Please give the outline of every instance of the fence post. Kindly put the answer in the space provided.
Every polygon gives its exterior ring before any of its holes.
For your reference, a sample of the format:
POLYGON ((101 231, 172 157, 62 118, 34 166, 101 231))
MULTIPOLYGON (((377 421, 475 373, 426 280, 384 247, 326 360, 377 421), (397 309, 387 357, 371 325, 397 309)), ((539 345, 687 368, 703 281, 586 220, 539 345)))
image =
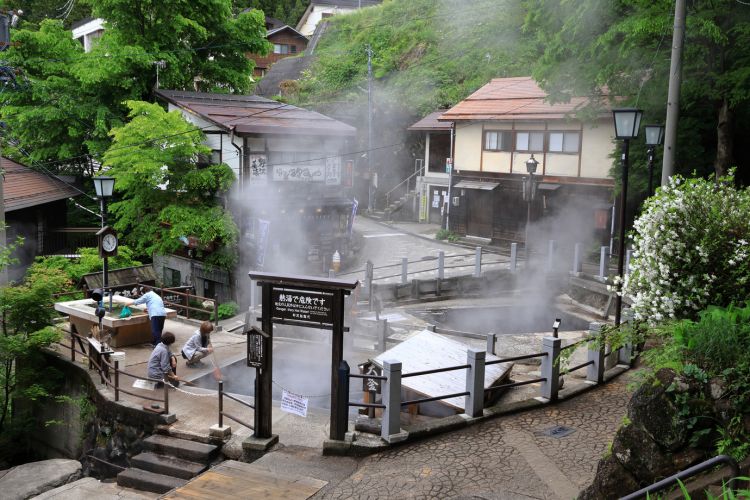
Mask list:
POLYGON ((469 348, 467 351, 467 362, 470 366, 466 374, 466 391, 470 393, 465 398, 465 413, 471 417, 477 417, 482 416, 484 404, 484 386, 485 370, 486 352, 469 348))
POLYGON ((386 344, 388 335, 387 336, 388 326, 388 319, 382 319, 377 323, 378 327, 378 334, 379 350, 381 353, 388 349, 386 344))
POLYGON ((497 336, 494 332, 490 332, 487 334, 486 343, 486 352, 487 352, 494 355, 496 354, 496 348, 497 336))
POLYGON ((438 256, 438 279, 444 279, 444 269, 445 261, 444 263, 445 256, 444 251, 439 251, 438 256))
POLYGON ((601 384, 604 380, 605 362, 605 340, 601 333, 602 324, 594 322, 589 324, 589 334, 596 342, 589 342, 587 360, 594 363, 587 366, 587 381, 601 384))
POLYGON ((390 443, 399 441, 398 437, 401 433, 400 426, 401 391, 402 363, 395 360, 383 360, 383 374, 386 378, 382 387, 382 400, 385 406, 383 413, 381 424, 381 437, 390 443))
POLYGON ((408 259, 407 257, 403 257, 401 261, 401 284, 406 284, 408 281, 408 259))
POLYGON ((481 275, 482 257, 482 247, 478 245, 475 249, 475 262, 474 277, 480 277, 481 275))
MULTIPOLYGON (((618 354, 617 362, 620 364, 624 364, 628 366, 628 367, 632 366, 632 362, 634 355, 634 347, 631 342, 627 342, 622 346, 620 348, 618 354)), ((633 314, 632 309, 625 309, 622 313, 622 324, 629 324, 633 319, 633 314)))
POLYGON ((71 337, 71 361, 75 363, 75 343, 76 339, 75 334, 72 330, 73 327, 71 325, 70 339, 71 337))
POLYGON ((218 393, 218 424, 221 429, 223 426, 223 379, 218 382, 219 386, 218 393))
POLYGON ((559 388, 561 339, 550 337, 543 337, 542 350, 547 356, 542 357, 541 367, 541 376, 546 379, 541 383, 541 397, 552 401, 557 400, 559 388))
POLYGON ((574 256, 572 274, 577 275, 582 272, 582 257, 583 245, 580 243, 576 243, 574 249, 574 256))
POLYGON ((189 300, 190 296, 189 290, 186 290, 184 297, 184 302, 186 319, 190 319, 190 304, 189 300))
POLYGON ((110 355, 110 358, 113 362, 114 370, 114 382, 115 402, 119 401, 119 370, 120 362, 124 362, 126 356, 126 352, 115 352, 110 355))
POLYGON ((328 278, 334 278, 336 277, 335 270, 333 269, 329 269, 328 274, 328 278))
POLYGON ((598 277, 603 280, 607 278, 608 275, 609 259, 608 257, 609 247, 603 245, 600 249, 600 253, 599 272, 598 277))
POLYGON ((339 431, 339 435, 336 438, 343 441, 348 430, 348 418, 349 398, 350 368, 348 364, 345 360, 341 360, 338 369, 338 395, 337 409, 335 417, 339 423, 337 427, 339 431))
POLYGON ((164 397, 165 409, 165 413, 168 414, 169 412, 169 397, 168 388, 169 384, 165 381, 163 384, 164 397))
POLYGON ((368 307, 369 311, 373 311, 373 283, 374 265, 369 259, 366 263, 365 274, 365 279, 367 288, 368 298, 368 307))
POLYGON ((215 321, 214 329, 218 331, 219 324, 218 311, 218 295, 214 295, 213 305, 214 317, 214 323, 215 321))
POLYGON ((557 244, 557 240, 549 240, 548 243, 547 262, 546 269, 547 273, 551 273, 553 270, 554 255, 556 250, 557 244))
POLYGON ((518 244, 514 242, 515 243, 511 243, 511 247, 510 258, 509 268, 511 273, 515 273, 517 268, 517 259, 518 251, 517 253, 518 244))

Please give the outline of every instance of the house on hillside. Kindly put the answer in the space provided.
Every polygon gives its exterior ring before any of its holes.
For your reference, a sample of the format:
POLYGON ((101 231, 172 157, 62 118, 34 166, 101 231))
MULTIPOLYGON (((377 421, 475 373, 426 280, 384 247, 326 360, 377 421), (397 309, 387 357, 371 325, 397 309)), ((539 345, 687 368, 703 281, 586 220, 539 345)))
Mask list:
POLYGON ((93 44, 101 37, 104 32, 104 26, 105 20, 101 18, 85 18, 73 24, 71 28, 73 39, 79 41, 83 47, 85 52, 89 52, 93 49, 93 44))
POLYGON ((361 8, 373 6, 381 4, 383 0, 311 0, 310 3, 296 26, 296 30, 309 38, 315 31, 316 27, 321 20, 337 15, 349 13, 357 10, 361 8))
POLYGON ((417 190, 420 199, 419 216, 419 222, 441 223, 444 209, 442 200, 447 198, 448 187, 450 178, 448 160, 451 156, 452 134, 453 125, 449 122, 444 122, 437 120, 446 110, 441 110, 429 114, 408 128, 409 131, 424 135, 424 143, 425 147, 421 165, 424 170, 418 177, 417 190))
MULTIPOLYGON (((346 155, 348 141, 355 135, 355 128, 315 112, 256 96, 233 95, 159 90, 155 93, 168 104, 170 110, 180 110, 187 119, 202 129, 212 150, 210 163, 224 163, 231 167, 237 177, 236 188, 231 199, 231 208, 240 229, 242 253, 241 269, 283 270, 289 272, 326 274, 335 251, 345 258, 351 252, 351 230, 356 204, 350 193, 352 181, 352 163, 346 155)), ((182 277, 193 274, 183 263, 179 269, 166 264, 166 268, 180 271, 182 277)), ((195 284, 198 291, 216 287, 217 283, 195 284)), ((214 281, 218 275, 205 276, 204 282, 214 281)))
POLYGON ((253 77, 263 77, 274 63, 282 59, 302 53, 307 47, 309 39, 295 29, 272 17, 266 16, 266 21, 267 39, 273 46, 272 51, 267 55, 263 56, 256 54, 248 54, 248 58, 254 60, 256 64, 253 73, 253 77))
POLYGON ((66 229, 66 200, 79 194, 75 188, 50 175, 33 170, 2 156, 0 168, 4 171, 4 205, 6 226, 6 241, 13 244, 19 236, 24 238, 23 244, 17 248, 12 256, 18 261, 11 264, 8 270, 8 276, 10 281, 20 281, 36 256, 70 252, 74 251, 77 244, 95 244, 97 227, 86 230, 66 229), (77 241, 71 239, 76 236, 84 238, 77 241))
POLYGON ((614 129, 611 112, 604 110, 591 121, 583 122, 575 117, 575 112, 588 103, 587 98, 573 98, 570 103, 551 104, 546 101, 547 95, 531 77, 497 78, 441 115, 439 121, 454 124, 454 159, 450 198, 440 199, 441 204, 450 202, 449 213, 450 229, 460 234, 495 241, 500 240, 525 241, 527 217, 531 219, 533 230, 529 239, 558 239, 576 241, 607 241, 610 233, 614 181, 609 174, 614 146, 614 129), (526 162, 533 156, 538 163, 536 195, 529 205, 523 195, 523 180, 527 175, 526 162))

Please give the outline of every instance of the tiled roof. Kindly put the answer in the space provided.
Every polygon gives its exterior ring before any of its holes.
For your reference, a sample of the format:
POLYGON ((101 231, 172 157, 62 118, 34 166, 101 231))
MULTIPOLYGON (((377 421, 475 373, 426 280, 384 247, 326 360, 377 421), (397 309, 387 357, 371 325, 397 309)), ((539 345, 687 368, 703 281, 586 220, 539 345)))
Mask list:
POLYGON ((353 136, 356 132, 355 128, 316 112, 281 103, 255 95, 234 95, 165 90, 160 89, 155 92, 169 102, 183 109, 191 112, 211 122, 228 131, 232 129, 239 135, 256 133, 268 134, 335 136, 353 136))
POLYGON ((446 112, 445 109, 431 113, 409 127, 408 130, 417 131, 448 131, 452 128, 452 124, 450 122, 438 121, 438 118, 446 112))
POLYGON ((49 175, 42 173, 3 157, 2 165, 5 175, 4 186, 4 207, 6 212, 17 210, 40 205, 75 196, 79 193, 68 184, 49 175))
POLYGON ((574 113, 589 102, 589 97, 574 97, 567 103, 552 104, 544 100, 548 96, 531 77, 496 78, 443 114, 438 120, 445 121, 478 120, 500 120, 523 119, 528 120, 561 119, 574 113))
POLYGON ((293 35, 308 41, 309 39, 290 26, 284 24, 283 26, 276 28, 267 31, 267 38, 269 38, 273 35, 280 32, 289 30, 293 32, 293 35))

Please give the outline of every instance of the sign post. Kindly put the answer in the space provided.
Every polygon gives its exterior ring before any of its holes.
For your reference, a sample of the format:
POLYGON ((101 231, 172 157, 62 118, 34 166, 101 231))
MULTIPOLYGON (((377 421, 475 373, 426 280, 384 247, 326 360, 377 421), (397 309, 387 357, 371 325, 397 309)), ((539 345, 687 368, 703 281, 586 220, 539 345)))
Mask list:
POLYGON ((282 324, 332 330, 330 439, 343 440, 348 426, 347 418, 348 408, 340 408, 342 401, 348 401, 348 395, 342 398, 338 374, 339 367, 343 359, 343 335, 349 329, 344 326, 344 300, 358 284, 357 280, 328 279, 294 275, 284 275, 262 272, 250 272, 248 276, 262 287, 262 306, 261 331, 254 340, 248 334, 248 366, 259 366, 256 381, 255 438, 271 438, 272 368, 273 324, 282 324))

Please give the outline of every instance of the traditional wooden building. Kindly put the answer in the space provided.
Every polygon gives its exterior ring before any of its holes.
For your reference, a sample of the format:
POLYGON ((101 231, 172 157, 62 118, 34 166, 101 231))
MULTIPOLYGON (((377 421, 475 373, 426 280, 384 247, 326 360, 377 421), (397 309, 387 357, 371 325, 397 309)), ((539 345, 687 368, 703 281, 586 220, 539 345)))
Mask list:
POLYGON ((547 95, 531 77, 496 78, 439 117, 439 121, 452 123, 455 129, 453 170, 449 213, 451 229, 459 234, 493 241, 500 240, 525 241, 527 219, 548 239, 590 240, 592 236, 603 243, 609 238, 614 181, 609 172, 612 162, 614 129, 610 110, 604 108, 599 115, 588 121, 579 120, 575 113, 588 103, 588 98, 574 98, 568 103, 550 104, 547 95), (538 163, 536 174, 537 186, 536 195, 532 201, 523 196, 523 179, 528 175, 526 163, 533 156, 538 163))
POLYGON ((255 67, 253 71, 253 77, 264 77, 273 64, 282 59, 292 56, 296 56, 302 53, 307 47, 309 39, 294 28, 277 19, 267 16, 266 17, 267 40, 273 45, 271 52, 265 56, 257 54, 248 54, 248 58, 255 60, 255 67))
POLYGON ((419 222, 441 223, 444 209, 444 202, 447 202, 447 196, 450 177, 448 165, 448 160, 451 156, 452 123, 437 120, 447 110, 441 110, 429 114, 408 128, 409 131, 424 135, 424 154, 422 162, 423 173, 418 176, 417 191, 420 200, 419 217, 419 222))
POLYGON ((281 270, 325 274, 335 251, 345 258, 351 251, 351 232, 356 203, 350 193, 352 178, 351 160, 346 154, 348 141, 356 132, 355 128, 315 112, 256 96, 216 94, 162 90, 157 90, 157 95, 168 103, 170 110, 178 110, 206 134, 206 144, 212 148, 210 163, 226 163, 234 172, 238 180, 229 203, 239 228, 244 261, 239 264, 244 269, 281 270))

